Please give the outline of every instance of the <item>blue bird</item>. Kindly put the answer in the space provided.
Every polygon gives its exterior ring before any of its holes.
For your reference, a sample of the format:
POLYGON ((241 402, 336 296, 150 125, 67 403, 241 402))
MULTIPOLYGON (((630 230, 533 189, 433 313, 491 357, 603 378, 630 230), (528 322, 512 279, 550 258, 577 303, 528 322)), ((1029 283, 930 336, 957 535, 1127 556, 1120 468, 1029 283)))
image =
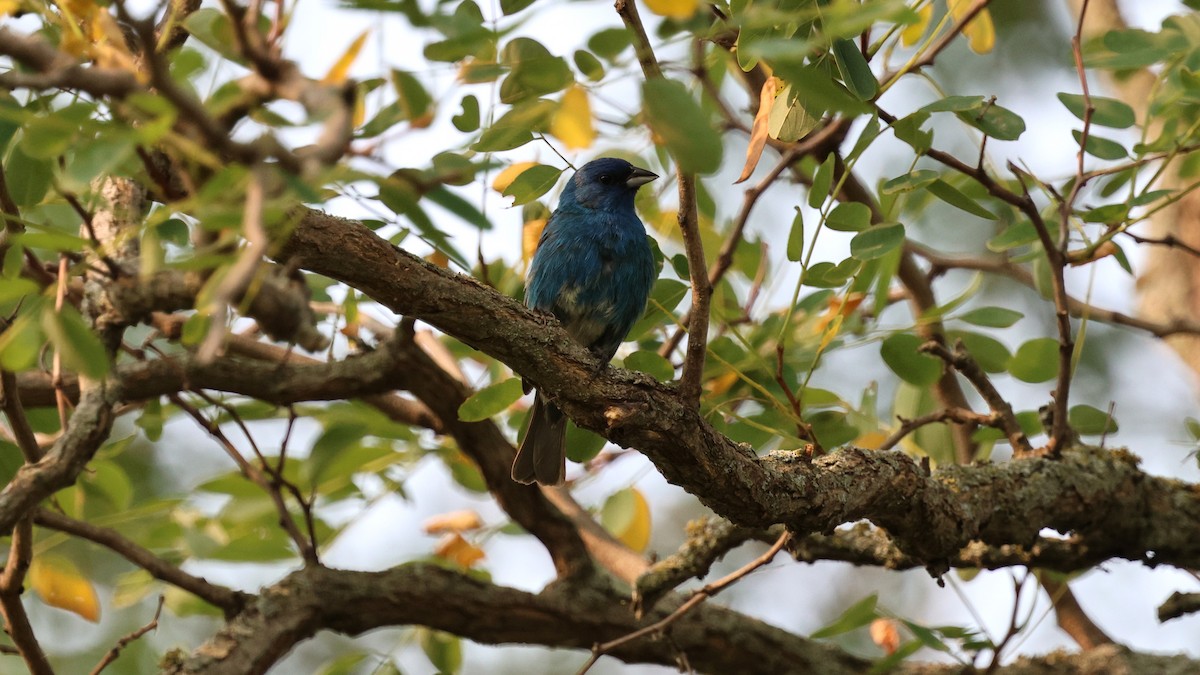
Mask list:
MULTIPOLYGON (((554 314, 572 337, 607 363, 643 311, 656 276, 652 253, 643 224, 635 213, 634 198, 639 187, 656 179, 658 175, 617 158, 599 158, 584 165, 569 179, 543 232, 530 267, 525 302, 529 307, 554 314)), ((530 411, 528 429, 511 468, 513 480, 523 483, 561 484, 565 474, 565 436, 568 422, 561 411, 538 392, 530 411)))

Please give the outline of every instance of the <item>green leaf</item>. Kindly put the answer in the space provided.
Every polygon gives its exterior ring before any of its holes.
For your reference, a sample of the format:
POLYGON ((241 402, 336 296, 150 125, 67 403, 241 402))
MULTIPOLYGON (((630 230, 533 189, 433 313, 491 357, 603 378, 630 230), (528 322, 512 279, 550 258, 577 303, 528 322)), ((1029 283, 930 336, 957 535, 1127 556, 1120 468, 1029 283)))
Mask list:
POLYGON ((418 629, 421 648, 434 667, 438 669, 440 675, 451 675, 461 670, 463 658, 462 654, 461 639, 457 636, 451 634, 422 627, 418 629))
POLYGON ((160 399, 154 398, 148 400, 143 404, 141 413, 135 421, 136 426, 142 429, 147 439, 153 442, 157 441, 161 438, 164 419, 163 410, 160 399))
MULTIPOLYGON (((358 672, 358 666, 367 659, 368 654, 360 652, 352 652, 337 657, 323 664, 320 669, 314 675, 353 675, 358 672)), ((378 670, 372 670, 373 674, 378 670)))
POLYGON ((905 625, 924 646, 939 651, 947 652, 951 650, 938 635, 933 631, 925 627, 907 620, 902 620, 905 625))
POLYGON ((477 392, 462 403, 459 408, 459 419, 466 422, 475 422, 485 420, 505 410, 519 399, 524 394, 520 378, 510 378, 501 382, 493 384, 477 392))
POLYGON ((966 123, 978 129, 988 136, 1001 140, 1013 141, 1018 139, 1023 133, 1026 127, 1024 120, 1014 112, 993 103, 989 105, 985 103, 981 112, 962 112, 956 113, 959 118, 966 123))
POLYGON ((848 415, 842 411, 834 410, 824 410, 813 414, 806 414, 805 419, 812 427, 814 435, 823 447, 830 448, 841 446, 852 441, 860 435, 860 431, 852 424, 848 415))
POLYGON ((1110 416, 1107 412, 1085 404, 1070 407, 1068 415, 1070 426, 1078 433, 1084 435, 1101 435, 1114 433, 1118 431, 1118 426, 1116 420, 1110 416))
POLYGON ((918 352, 919 347, 925 342, 919 336, 909 333, 895 333, 884 340, 881 345, 881 357, 889 368, 904 381, 919 386, 929 386, 939 379, 943 371, 943 363, 934 357, 918 352))
POLYGON ((814 173, 812 183, 809 189, 808 198, 808 203, 811 208, 817 209, 821 207, 832 188, 835 165, 835 153, 830 153, 814 173))
POLYGON ((510 104, 562 90, 574 81, 573 75, 564 59, 553 55, 540 43, 530 38, 518 37, 506 44, 501 55, 500 62, 511 67, 510 71, 501 84, 499 91, 501 102, 510 104))
POLYGON ((595 81, 599 81, 604 77, 605 71, 604 67, 597 57, 585 50, 576 50, 573 56, 573 60, 578 70, 590 80, 595 81))
POLYGON ((442 186, 438 186, 428 191, 424 196, 426 198, 481 230, 490 230, 492 225, 485 215, 473 204, 450 190, 442 186))
POLYGON ((927 185, 927 189, 938 198, 949 204, 978 217, 988 219, 993 219, 997 217, 973 199, 943 180, 939 179, 927 185))
POLYGON ((521 205, 534 201, 552 189, 561 174, 562 170, 552 166, 539 164, 529 168, 518 175, 503 191, 503 195, 514 197, 513 205, 521 205))
POLYGON ((720 136, 709 122, 706 114, 681 82, 659 78, 646 81, 643 86, 643 112, 647 122, 662 141, 683 172, 705 174, 714 172, 720 167, 723 149, 720 136))
POLYGON ((1008 367, 1009 372, 1018 379, 1030 383, 1037 383, 1049 381, 1056 376, 1058 368, 1059 345, 1056 340, 1049 338, 1037 338, 1023 343, 1014 355, 1008 367))
POLYGON ((44 341, 44 335, 36 318, 36 312, 31 312, 20 315, 0 336, 0 366, 9 371, 18 372, 26 370, 35 366, 44 341))
POLYGON ((396 103, 400 106, 403 120, 415 120, 428 114, 433 98, 412 73, 394 69, 391 72, 391 79, 398 96, 396 103))
POLYGON ((502 11, 506 16, 514 14, 532 5, 535 0, 500 0, 500 6, 502 11))
POLYGON ((829 212, 825 222, 825 226, 835 231, 852 232, 862 232, 870 227, 871 212, 869 206, 856 202, 841 202, 829 212))
POLYGON ((1021 312, 1001 307, 990 306, 973 309, 957 317, 960 320, 978 326, 994 328, 1008 328, 1025 316, 1021 312))
POLYGON ((628 355, 623 362, 626 368, 646 373, 661 381, 670 381, 674 376, 674 369, 669 360, 660 355, 656 351, 648 350, 639 350, 628 355))
POLYGON ((918 110, 931 113, 942 112, 964 112, 981 109, 984 101, 984 97, 977 95, 956 95, 952 96, 948 96, 926 105, 918 110))
POLYGON ((588 49, 603 58, 611 62, 632 44, 630 31, 620 27, 601 29, 589 38, 587 43, 588 49))
POLYGON ((901 247, 905 240, 905 230, 903 225, 898 223, 879 225, 860 233, 853 238, 850 246, 851 254, 856 258, 864 261, 880 258, 901 247))
POLYGON ((811 634, 812 639, 822 639, 836 636, 867 625, 880 616, 876 609, 877 601, 877 594, 871 594, 848 608, 832 623, 811 634))
POLYGON ((506 151, 514 149, 532 141, 533 136, 529 129, 510 125, 493 125, 482 133, 479 140, 470 147, 473 151, 482 153, 506 151))
POLYGON ((830 262, 822 262, 814 264, 806 270, 803 276, 803 285, 819 288, 838 288, 846 284, 862 267, 862 260, 851 257, 836 265, 830 262))
POLYGON ((1113 224, 1119 223, 1124 221, 1129 217, 1130 205, 1125 203, 1115 203, 1094 208, 1083 213, 1079 216, 1086 222, 1113 224))
POLYGON ((98 337, 93 333, 77 310, 72 305, 64 305, 60 312, 50 311, 43 312, 41 318, 42 329, 62 358, 64 365, 69 369, 83 374, 92 379, 102 379, 109 371, 109 361, 103 345, 98 337))
POLYGON ((53 175, 53 159, 36 159, 25 154, 19 144, 12 149, 4 168, 10 196, 18 207, 30 207, 40 203, 50 187, 53 175))
POLYGON ((32 117, 25 125, 19 147, 29 156, 36 159, 55 159, 66 152, 76 142, 79 129, 78 125, 55 113, 32 117))
POLYGON ((866 101, 873 99, 878 90, 878 83, 865 58, 854 41, 844 38, 834 40, 831 46, 831 50, 843 80, 849 90, 862 100, 866 101))
MULTIPOLYGON (((570 422, 567 429, 566 454, 568 459, 575 462, 583 463, 595 458, 607 443, 606 439, 590 431, 578 427, 570 422)), ((485 487, 482 491, 486 491, 485 487)))
POLYGON ((461 105, 462 110, 459 114, 452 117, 452 122, 457 130, 464 132, 472 132, 479 128, 480 122, 480 108, 478 100, 475 95, 467 95, 462 98, 461 105))
POLYGON ((937 171, 926 169, 919 169, 886 181, 881 188, 882 194, 891 194, 911 191, 930 184, 940 179, 937 171))
POLYGON ((1021 220, 1010 225, 997 235, 987 242, 987 248, 994 252, 1003 252, 1038 241, 1039 237, 1036 229, 1030 220, 1021 220))
POLYGON ((932 131, 923 131, 922 127, 929 117, 929 113, 917 112, 898 120, 891 125, 892 130, 895 137, 909 145, 917 155, 921 155, 928 151, 932 146, 934 136, 932 131))
MULTIPOLYGON (((1091 96, 1090 100, 1093 107, 1092 124, 1113 128, 1123 129, 1132 126, 1136 120, 1134 111, 1130 106, 1118 100, 1104 97, 1091 96)), ((1075 94, 1060 93, 1056 96, 1071 113, 1081 120, 1085 120, 1086 101, 1084 96, 1075 94)))
POLYGON ((952 340, 961 340, 967 350, 985 372, 992 373, 1005 373, 1012 358, 1010 351, 1003 343, 989 336, 974 332, 960 331, 948 331, 947 336, 952 340))
MULTIPOLYGON (((1128 152, 1120 143, 1089 133, 1084 148, 1086 153, 1104 160, 1120 160, 1128 157, 1128 152)), ((1078 130, 1072 130, 1072 134, 1078 144, 1082 139, 1082 132, 1078 130)))
POLYGON ((803 257, 804 237, 804 226, 802 209, 798 205, 795 209, 796 214, 794 217, 787 242, 786 253, 788 260, 795 262, 801 261, 803 257))
POLYGON ((39 294, 41 290, 37 283, 27 279, 21 278, 15 278, 10 280, 5 280, 3 284, 0 284, 0 307, 11 304, 28 296, 34 296, 39 294))

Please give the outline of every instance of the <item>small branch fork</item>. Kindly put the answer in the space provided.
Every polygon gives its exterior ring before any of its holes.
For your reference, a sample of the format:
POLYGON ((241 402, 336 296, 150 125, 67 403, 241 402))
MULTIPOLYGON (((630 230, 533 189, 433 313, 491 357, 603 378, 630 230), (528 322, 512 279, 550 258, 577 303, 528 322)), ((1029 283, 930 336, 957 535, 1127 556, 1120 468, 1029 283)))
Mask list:
POLYGON ((921 346, 920 351, 934 355, 959 372, 972 384, 988 405, 993 414, 985 417, 989 425, 996 425, 1005 433, 1017 456, 1031 456, 1036 454, 1016 419, 1011 406, 996 389, 980 366, 979 366, 958 341, 952 351, 942 344, 935 341, 930 341, 921 346))
POLYGON ((157 629, 166 596, 159 595, 156 610, 151 620, 143 626, 120 638, 114 646, 109 650, 98 664, 91 671, 90 675, 98 675, 109 665, 116 661, 123 649, 133 642, 150 632, 157 629))
POLYGON ((752 572, 770 563, 774 558, 787 544, 791 538, 790 532, 785 531, 768 550, 754 560, 728 575, 697 590, 681 605, 666 617, 648 626, 611 641, 593 646, 591 657, 576 674, 583 675, 595 664, 602 655, 641 638, 662 632, 673 623, 710 597, 714 596, 752 572))
MULTIPOLYGON (((256 453, 263 465, 264 470, 246 460, 236 447, 215 422, 208 420, 199 409, 189 403, 177 394, 172 394, 168 397, 174 404, 191 417, 216 440, 236 464, 243 475, 257 485, 270 496, 275 506, 280 523, 298 549, 306 564, 314 565, 319 564, 316 540, 300 531, 288 508, 277 477, 273 475, 269 477, 263 472, 275 473, 255 447, 256 453)), ((311 519, 311 505, 301 498, 300 503, 304 511, 310 534, 313 530, 311 519)))

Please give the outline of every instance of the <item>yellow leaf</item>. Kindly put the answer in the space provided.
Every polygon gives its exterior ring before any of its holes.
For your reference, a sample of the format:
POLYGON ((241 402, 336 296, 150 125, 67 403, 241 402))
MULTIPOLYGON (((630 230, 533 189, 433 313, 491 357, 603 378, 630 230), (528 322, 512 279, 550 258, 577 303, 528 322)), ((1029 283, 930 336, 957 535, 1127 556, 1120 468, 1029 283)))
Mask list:
POLYGON ((484 524, 477 512, 467 509, 432 516, 424 522, 423 528, 426 533, 435 534, 450 532, 461 532, 479 529, 484 524))
POLYGON ((646 7, 652 12, 661 16, 680 20, 687 19, 693 16, 699 8, 700 4, 699 0, 646 0, 646 7))
POLYGON ((45 604, 72 612, 92 622, 97 622, 100 617, 100 604, 94 587, 90 581, 80 573, 77 567, 67 559, 56 556, 42 555, 34 558, 29 568, 28 581, 30 586, 45 604))
POLYGON ((522 236, 522 250, 524 263, 528 265, 537 249, 541 235, 547 223, 547 218, 539 218, 524 222, 522 236))
POLYGON ((853 441, 853 445, 860 448, 871 450, 877 450, 889 436, 881 431, 872 431, 863 434, 853 441))
POLYGON ((849 315, 866 299, 864 293, 851 293, 846 296, 835 296, 830 298, 827 309, 816 321, 813 328, 814 333, 823 332, 835 319, 849 315))
POLYGON ((438 557, 456 564, 464 569, 469 568, 485 557, 484 551, 467 541, 457 532, 447 534, 439 541, 434 550, 434 554, 438 557))
POLYGON ((639 553, 644 551, 649 542, 651 522, 651 515, 648 503, 642 494, 635 488, 628 488, 613 495, 606 501, 601 516, 602 525, 615 537, 631 549, 639 553))
POLYGON ((587 91, 575 84, 563 96, 559 107, 553 117, 550 127, 551 134, 561 140, 568 149, 578 150, 590 147, 596 137, 587 91))
POLYGON ((933 6, 931 2, 922 6, 917 12, 919 19, 918 21, 905 27, 901 34, 901 44, 906 47, 910 47, 916 44, 924 34, 933 16, 933 6))
POLYGON ((57 0, 56 5, 67 14, 69 19, 75 22, 89 18, 99 9, 96 0, 57 0))
POLYGON ((369 28, 359 35, 349 46, 345 52, 334 64, 321 81, 322 84, 340 85, 346 81, 350 68, 360 52, 370 32, 369 28))
POLYGON ((900 636, 896 621, 888 618, 877 618, 870 624, 869 633, 873 641, 882 648, 886 655, 891 655, 900 647, 900 636))
MULTIPOLYGON (((981 54, 991 52, 995 44, 995 29, 989 10, 985 8, 975 15, 962 31, 968 40, 968 44, 972 51, 981 54)), ((949 0, 949 9, 952 16, 957 20, 961 20, 967 13, 972 4, 972 0, 949 0)))
POLYGON ((448 255, 439 250, 435 250, 426 256, 426 260, 441 268, 445 269, 449 269, 449 260, 448 255))
POLYGON ((760 100, 751 131, 749 144, 747 148, 745 165, 739 178, 733 182, 736 184, 743 182, 750 177, 760 160, 768 135, 769 128, 768 121, 775 99, 780 80, 775 77, 768 77, 760 90, 760 100))
POLYGON ((824 351, 832 341, 836 338, 839 333, 844 320, 844 314, 838 313, 833 319, 822 337, 819 347, 819 351, 824 351))
POLYGON ((365 121, 365 92, 360 88, 356 91, 352 121, 352 127, 356 129, 362 126, 365 121))
POLYGON ((494 180, 492 186, 495 191, 502 194, 517 177, 526 170, 536 165, 536 162, 519 162, 510 165, 500 172, 494 180))
POLYGON ((739 374, 734 371, 730 371, 708 382, 707 387, 712 394, 719 395, 728 391, 739 379, 739 374))

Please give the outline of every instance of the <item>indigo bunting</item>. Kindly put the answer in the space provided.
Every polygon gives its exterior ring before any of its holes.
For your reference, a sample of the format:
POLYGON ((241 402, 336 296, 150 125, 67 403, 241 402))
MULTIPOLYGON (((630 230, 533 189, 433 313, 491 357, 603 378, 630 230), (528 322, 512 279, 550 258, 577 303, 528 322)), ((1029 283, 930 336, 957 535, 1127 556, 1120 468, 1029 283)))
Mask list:
MULTIPOLYGON (((656 275, 645 229, 635 212, 634 197, 639 187, 659 177, 618 158, 599 158, 582 166, 565 185, 556 210, 551 214, 531 263, 525 300, 528 307, 553 313, 575 340, 587 347, 607 364, 635 322, 641 317, 656 275)), ((538 392, 530 411, 528 429, 511 468, 513 480, 523 483, 561 484, 565 474, 565 436, 568 422, 561 411, 538 392)))

